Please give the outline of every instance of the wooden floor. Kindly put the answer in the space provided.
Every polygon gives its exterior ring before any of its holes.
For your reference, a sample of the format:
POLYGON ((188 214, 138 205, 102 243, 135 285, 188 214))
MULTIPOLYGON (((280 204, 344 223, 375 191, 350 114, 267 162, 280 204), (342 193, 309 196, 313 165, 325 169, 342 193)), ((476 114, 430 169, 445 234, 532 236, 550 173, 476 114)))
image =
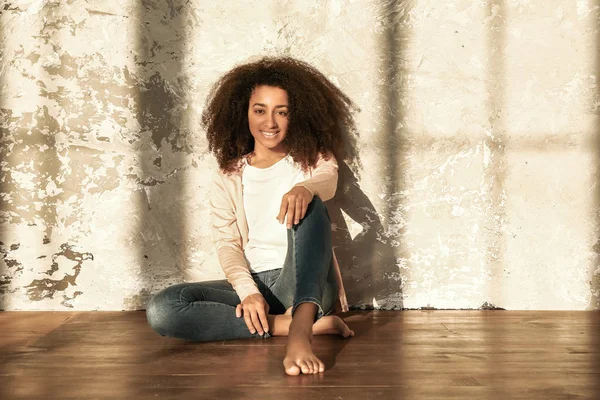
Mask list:
POLYGON ((321 375, 290 377, 284 374, 282 367, 286 338, 278 338, 202 343, 185 342, 156 335, 147 325, 144 312, 0 312, 0 399, 101 399, 108 398, 129 399, 162 398, 185 399, 311 399, 600 399, 600 312, 437 311, 370 311, 346 313, 346 320, 356 333, 356 337, 346 340, 333 336, 316 336, 313 342, 316 354, 325 362, 328 369, 321 375))

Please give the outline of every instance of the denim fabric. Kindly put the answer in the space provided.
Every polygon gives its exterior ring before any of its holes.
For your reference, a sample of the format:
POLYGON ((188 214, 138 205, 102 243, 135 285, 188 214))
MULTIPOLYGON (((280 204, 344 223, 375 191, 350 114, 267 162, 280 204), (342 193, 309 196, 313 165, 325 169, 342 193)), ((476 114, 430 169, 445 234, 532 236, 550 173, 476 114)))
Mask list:
MULTIPOLYGON (((331 242, 331 223, 325 206, 319 197, 315 196, 309 206, 306 214, 299 224, 288 230, 288 250, 284 266, 281 268, 252 274, 253 279, 270 307, 269 314, 282 314, 292 306, 292 316, 298 305, 305 302, 311 302, 317 305, 318 310, 315 316, 315 321, 332 312, 338 293, 337 285, 335 280, 331 242)), ((236 305, 240 303, 240 299, 227 279, 193 283, 184 283, 173 285, 157 293, 150 301, 146 310, 148 322, 155 331, 161 335, 195 341, 209 341, 248 338, 266 338, 271 336, 268 332, 263 335, 250 333, 243 318, 237 318, 235 314, 236 305)))

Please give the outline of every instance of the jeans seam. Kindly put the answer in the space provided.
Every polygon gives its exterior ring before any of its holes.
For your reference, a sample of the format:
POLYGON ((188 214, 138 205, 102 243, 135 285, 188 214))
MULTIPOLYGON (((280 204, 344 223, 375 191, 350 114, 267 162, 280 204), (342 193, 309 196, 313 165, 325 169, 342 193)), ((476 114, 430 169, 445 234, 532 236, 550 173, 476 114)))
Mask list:
MULTIPOLYGON (((185 289, 186 291, 187 287, 183 287, 185 288, 181 288, 183 289, 179 291, 179 303, 181 304, 185 303, 182 300, 182 296, 185 289)), ((188 302, 188 304, 192 304, 190 303, 188 302)))
POLYGON ((292 310, 293 308, 294 302, 294 298, 296 297, 298 289, 298 267, 296 262, 297 256, 296 230, 292 229, 293 248, 292 257, 292 264, 294 268, 295 278, 294 286, 293 290, 294 290, 292 298, 292 310))
MULTIPOLYGON (((299 273, 299 269, 296 262, 297 258, 297 253, 298 249, 296 237, 297 233, 297 227, 293 228, 292 227, 293 249, 293 263, 295 271, 296 277, 294 292, 294 298, 296 298, 299 279, 298 275, 299 273)), ((304 298, 292 301, 292 315, 296 308, 297 308, 296 304, 299 304, 299 301, 306 302, 308 301, 317 305, 318 309, 315 317, 315 321, 319 319, 319 314, 324 315, 324 311, 321 304, 316 298, 312 297, 304 297, 304 298)), ((326 209, 325 208, 326 214, 329 220, 326 209)), ((312 207, 314 208, 314 203, 312 207)), ((312 210, 314 213, 314 209, 312 210)))

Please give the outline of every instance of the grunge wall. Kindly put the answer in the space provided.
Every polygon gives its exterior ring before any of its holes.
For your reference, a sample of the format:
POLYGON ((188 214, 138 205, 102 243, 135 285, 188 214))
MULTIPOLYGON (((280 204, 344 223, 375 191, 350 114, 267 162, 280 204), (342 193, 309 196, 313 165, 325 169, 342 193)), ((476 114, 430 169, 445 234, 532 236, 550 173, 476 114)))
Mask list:
POLYGON ((234 65, 266 55, 288 54, 314 64, 356 102, 363 169, 355 172, 342 164, 337 197, 328 204, 333 221, 334 240, 350 302, 354 307, 408 308, 598 309, 600 289, 600 135, 598 131, 598 4, 591 0, 376 1, 372 0, 287 1, 113 0, 0 0, 0 310, 142 310, 153 293, 176 282, 223 278, 212 247, 209 227, 208 182, 216 163, 208 150, 198 119, 211 84, 234 65))

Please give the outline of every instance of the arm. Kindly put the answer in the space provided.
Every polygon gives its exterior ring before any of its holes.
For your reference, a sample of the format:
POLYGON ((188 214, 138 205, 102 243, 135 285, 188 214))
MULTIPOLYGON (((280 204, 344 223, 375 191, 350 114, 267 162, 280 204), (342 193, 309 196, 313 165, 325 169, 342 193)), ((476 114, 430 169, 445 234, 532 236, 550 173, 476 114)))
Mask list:
POLYGON ((221 174, 218 170, 213 176, 210 194, 210 210, 213 236, 213 240, 219 261, 227 279, 243 302, 248 295, 260 293, 251 275, 247 264, 243 256, 242 241, 235 215, 233 201, 226 191, 224 182, 221 174))
POLYGON ((306 188, 313 196, 318 195, 324 202, 334 197, 337 188, 338 172, 338 163, 333 155, 327 160, 320 154, 316 164, 313 170, 311 178, 308 179, 295 185, 295 187, 300 186, 306 188))
POLYGON ((320 154, 315 167, 313 168, 311 178, 298 183, 288 192, 283 196, 277 220, 282 224, 286 219, 286 224, 288 229, 292 228, 293 224, 298 224, 300 220, 305 217, 308 206, 316 194, 322 201, 326 201, 334 197, 337 188, 338 172, 338 164, 332 154, 329 160, 325 160, 320 154))

